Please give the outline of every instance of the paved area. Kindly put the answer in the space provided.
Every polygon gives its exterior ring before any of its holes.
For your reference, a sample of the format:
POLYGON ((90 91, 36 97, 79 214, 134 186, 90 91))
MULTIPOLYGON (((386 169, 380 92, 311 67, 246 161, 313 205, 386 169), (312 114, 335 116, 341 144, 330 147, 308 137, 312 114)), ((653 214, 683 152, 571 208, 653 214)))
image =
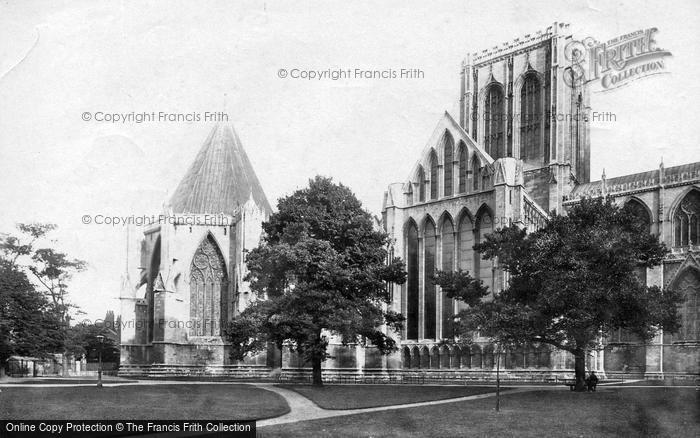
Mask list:
MULTIPOLYGON (((136 386, 169 385, 251 385, 250 382, 218 381, 213 382, 199 381, 158 381, 148 380, 121 382, 119 381, 107 381, 103 380, 103 387, 136 386)), ((58 387, 92 387, 96 386, 97 381, 90 383, 10 383, 0 382, 0 388, 27 387, 27 388, 58 387)))
MULTIPOLYGON (((268 426, 333 417, 373 412, 401 409, 423 406, 434 405, 487 398, 496 396, 496 392, 477 395, 431 401, 368 408, 364 408, 341 410, 335 410, 323 409, 307 398, 294 391, 278 387, 271 384, 255 384, 254 386, 274 392, 285 398, 290 407, 289 413, 279 417, 258 421, 257 428, 268 426)), ((518 389, 501 390, 501 394, 529 391, 530 389, 518 389)))

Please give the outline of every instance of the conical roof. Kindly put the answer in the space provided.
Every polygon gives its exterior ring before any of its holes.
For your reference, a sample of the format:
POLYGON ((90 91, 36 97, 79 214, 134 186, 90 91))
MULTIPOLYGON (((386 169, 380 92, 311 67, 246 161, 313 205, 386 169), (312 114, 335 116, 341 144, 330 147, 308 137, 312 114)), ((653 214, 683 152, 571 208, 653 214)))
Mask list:
POLYGON ((239 139, 232 126, 225 124, 216 124, 170 200, 170 206, 174 213, 185 214, 234 214, 238 208, 252 198, 259 207, 269 214, 271 209, 263 190, 239 139))

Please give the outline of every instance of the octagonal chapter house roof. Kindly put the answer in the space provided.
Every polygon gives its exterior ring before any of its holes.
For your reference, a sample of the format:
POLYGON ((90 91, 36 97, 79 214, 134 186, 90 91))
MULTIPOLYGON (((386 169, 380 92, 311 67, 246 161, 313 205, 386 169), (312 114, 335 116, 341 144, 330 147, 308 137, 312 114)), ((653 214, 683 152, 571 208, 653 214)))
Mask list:
POLYGON ((173 212, 179 214, 217 214, 222 213, 232 215, 251 198, 266 213, 271 213, 271 208, 258 179, 238 136, 231 125, 220 123, 214 127, 184 177, 179 184, 169 202, 173 212))

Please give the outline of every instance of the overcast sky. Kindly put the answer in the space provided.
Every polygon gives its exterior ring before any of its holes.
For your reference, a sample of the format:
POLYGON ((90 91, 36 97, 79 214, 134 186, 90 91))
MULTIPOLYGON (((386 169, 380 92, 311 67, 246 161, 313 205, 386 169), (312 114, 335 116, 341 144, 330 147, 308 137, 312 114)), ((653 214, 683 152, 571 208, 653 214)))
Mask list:
POLYGON ((700 2, 620 1, 526 1, 515 7, 510 1, 425 1, 391 2, 165 2, 55 2, 3 1, 0 5, 0 231, 11 231, 16 222, 44 221, 58 224, 58 247, 89 263, 89 268, 71 283, 72 300, 93 318, 102 317, 107 309, 118 311, 119 278, 125 267, 125 228, 82 224, 82 215, 139 215, 156 213, 174 189, 213 126, 210 122, 103 123, 81 119, 84 112, 126 113, 135 112, 200 113, 226 110, 237 131, 271 203, 303 185, 315 174, 329 175, 351 187, 371 212, 379 215, 383 191, 389 183, 404 180, 444 110, 458 117, 459 69, 466 54, 544 29, 556 21, 569 23, 577 37, 591 36, 601 41, 641 29, 658 27, 657 45, 673 53, 666 61, 667 74, 639 80, 622 89, 591 96, 592 110, 614 112, 617 121, 592 124, 592 179, 598 179, 604 167, 608 177, 657 168, 662 155, 666 166, 700 160, 697 142, 698 62, 700 2), (425 72, 422 79, 308 80, 277 77, 281 68, 317 70, 358 68, 376 70, 416 68, 425 72))

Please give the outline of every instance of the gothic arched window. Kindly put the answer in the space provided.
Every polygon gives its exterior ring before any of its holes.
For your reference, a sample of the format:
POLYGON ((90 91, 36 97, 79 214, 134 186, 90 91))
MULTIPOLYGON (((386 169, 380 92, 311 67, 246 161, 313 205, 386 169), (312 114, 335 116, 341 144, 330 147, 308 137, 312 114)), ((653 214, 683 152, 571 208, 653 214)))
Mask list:
POLYGON ((467 186, 467 149, 465 144, 460 141, 459 148, 459 188, 458 186, 459 193, 465 193, 467 186))
POLYGON ((451 196, 453 193, 453 153, 454 143, 450 134, 446 132, 445 134, 444 149, 444 196, 451 196))
MULTIPOLYGON (((651 231, 651 220, 650 215, 646 207, 639 201, 635 199, 631 199, 624 205, 623 210, 629 213, 637 225, 643 230, 648 233, 651 231)), ((638 266, 637 271, 639 279, 645 284, 647 283, 647 269, 643 266, 638 266)))
POLYGON ((673 219, 674 239, 674 246, 679 247, 699 244, 700 226, 699 218, 700 216, 700 192, 693 190, 685 196, 676 209, 673 219))
POLYGON ((406 256, 407 266, 406 331, 406 339, 418 339, 418 330, 419 324, 418 320, 419 310, 419 260, 418 237, 418 228, 412 220, 408 227, 406 236, 407 242, 407 252, 406 256))
POLYGON ((474 275, 474 252, 473 248, 474 244, 474 226, 472 221, 468 214, 464 214, 461 219, 458 225, 458 268, 465 271, 468 271, 474 275))
POLYGON ((227 310, 226 302, 228 286, 228 277, 223 256, 220 251, 212 236, 208 235, 201 243, 195 252, 190 269, 190 322, 189 335, 194 336, 221 336, 221 327, 225 321, 227 310))
POLYGON ((472 180, 473 190, 475 191, 479 190, 480 170, 479 161, 478 161, 475 156, 472 161, 472 180))
POLYGON ((436 335, 436 298, 435 294, 436 288, 431 279, 435 273, 436 265, 436 251, 437 247, 436 230, 435 224, 431 220, 427 220, 424 227, 424 294, 423 298, 424 308, 424 339, 435 339, 436 335))
POLYGON ((484 107, 484 145, 488 154, 495 159, 504 157, 505 141, 504 128, 505 124, 504 103, 504 97, 500 86, 495 84, 490 86, 486 92, 484 107))
POLYGON ((531 73, 527 75, 522 86, 520 98, 521 99, 520 142, 521 158, 527 161, 542 160, 540 138, 541 140, 541 128, 543 120, 542 114, 541 95, 541 85, 536 75, 531 73))
POLYGON ((673 335, 673 341, 696 341, 700 340, 700 272, 693 269, 686 269, 678 278, 674 283, 674 287, 681 292, 684 299, 682 303, 679 307, 679 313, 681 326, 678 332, 673 335))
POLYGON ((149 280, 147 284, 147 316, 148 320, 147 327, 145 334, 148 342, 152 342, 155 337, 155 328, 154 324, 155 318, 156 297, 154 287, 160 270, 161 258, 161 240, 158 236, 153 250, 149 272, 149 280))
POLYGON ((407 184, 406 198, 406 202, 408 206, 414 205, 413 204, 413 183, 409 181, 407 184))
MULTIPOLYGON (((485 240, 487 235, 494 231, 494 226, 491 214, 487 210, 483 210, 477 214, 476 224, 476 228, 474 236, 474 241, 477 243, 483 243, 485 240)), ((493 290, 493 286, 492 282, 493 278, 493 261, 489 260, 482 260, 478 253, 474 255, 474 270, 475 278, 482 280, 484 284, 493 290)))
POLYGON ((490 178, 491 176, 490 169, 486 167, 485 166, 484 171, 481 172, 481 189, 483 190, 488 188, 490 184, 490 178))
POLYGON ((424 170, 422 166, 419 166, 418 173, 419 198, 419 202, 423 202, 425 201, 426 189, 426 181, 425 174, 424 170))
POLYGON ((651 226, 651 219, 648 211, 646 207, 639 201, 632 199, 625 204, 623 208, 632 215, 636 222, 642 226, 649 230, 651 226))
MULTIPOLYGON (((455 235, 453 223, 449 217, 445 217, 442 223, 442 236, 441 240, 442 262, 441 270, 449 272, 454 271, 454 265, 455 235)), ((453 335, 453 323, 454 313, 453 311, 454 301, 445 294, 442 295, 442 338, 451 338, 453 335)))
POLYGON ((433 149, 430 158, 430 199, 433 200, 438 198, 438 163, 437 155, 433 149))

